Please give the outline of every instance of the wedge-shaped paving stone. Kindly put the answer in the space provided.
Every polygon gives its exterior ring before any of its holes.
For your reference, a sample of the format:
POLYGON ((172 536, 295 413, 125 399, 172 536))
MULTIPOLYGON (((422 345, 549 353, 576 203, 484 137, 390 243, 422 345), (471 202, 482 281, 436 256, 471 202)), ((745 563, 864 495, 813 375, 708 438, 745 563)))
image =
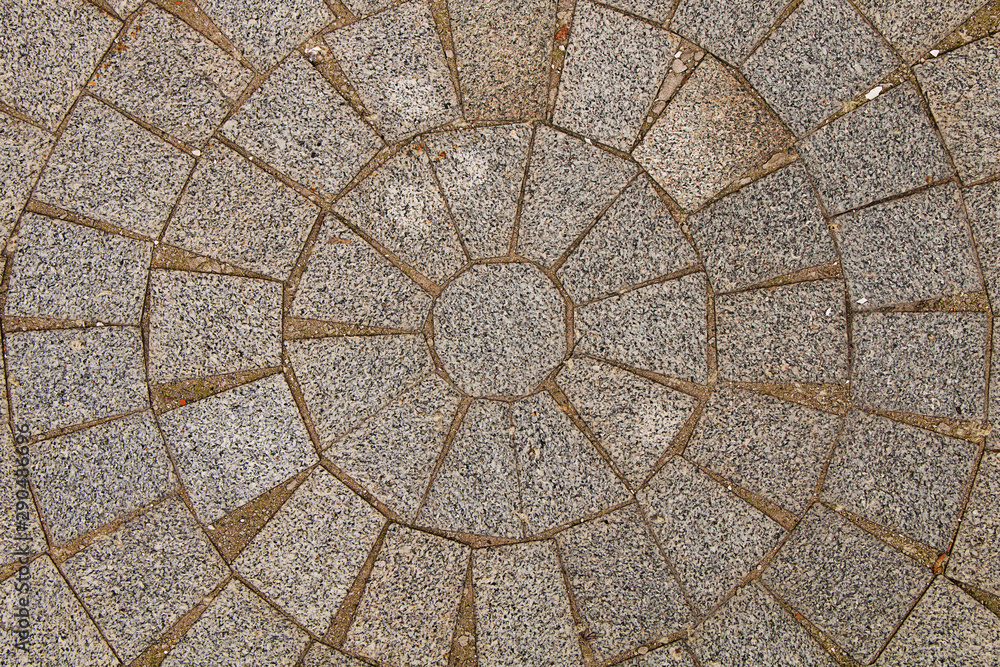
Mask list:
POLYGON ((721 296, 716 299, 716 316, 718 335, 718 363, 720 378, 738 381, 798 381, 820 383, 837 383, 847 380, 847 335, 843 283, 838 280, 824 280, 721 296))
POLYGON ((1000 495, 1000 454, 993 452, 985 452, 980 463, 974 487, 953 547, 947 573, 952 578, 969 583, 996 596, 1000 596, 1000 514, 996 510, 996 502, 1000 495))
POLYGON ((963 190, 964 203, 975 240, 979 262, 982 270, 988 292, 992 302, 1000 304, 1000 181, 993 182, 963 190))
POLYGON ((743 65, 743 71, 753 86, 770 104, 796 134, 802 134, 838 109, 842 103, 860 94, 899 64, 898 59, 854 10, 848 0, 805 0, 750 57, 743 65))
POLYGON ((163 667, 212 667, 223 664, 237 664, 249 667, 294 667, 309 640, 309 636, 239 581, 233 580, 219 594, 162 662, 163 667))
POLYGON ((302 665, 305 667, 368 667, 368 664, 340 652, 327 646, 318 643, 314 643, 304 658, 302 665))
POLYGON ((519 463, 522 499, 529 533, 535 533, 593 514, 627 500, 629 492, 613 473, 609 465, 548 394, 541 392, 514 404, 512 411, 514 434, 513 440, 519 463))
POLYGON ((550 266, 615 198, 635 172, 634 165, 581 140, 553 129, 546 125, 538 125, 535 134, 519 224, 518 251, 526 257, 550 266))
POLYGON ((687 220, 714 289, 723 292, 747 287, 774 278, 835 260, 836 254, 828 228, 803 166, 797 163, 758 180, 702 210, 687 220))
POLYGON ((778 543, 785 533, 782 527, 686 461, 674 456, 637 496, 651 522, 665 554, 674 564, 682 583, 696 606, 702 612, 708 610, 741 581, 778 543))
POLYGON ((233 564, 253 586, 273 600, 316 635, 323 636, 357 576, 384 523, 382 516, 324 469, 318 467, 296 491, 233 564))
POLYGON ((338 193, 376 153, 383 144, 379 137, 312 66, 302 57, 294 52, 279 66, 222 127, 221 133, 252 154, 296 181, 330 195, 338 193))
POLYGON ((105 540, 98 541, 72 556, 62 566, 69 581, 112 646, 126 663, 131 662, 153 641, 191 609, 228 574, 223 562, 180 501, 171 499, 122 526, 105 540))
MULTIPOLYGON (((10 429, 6 427, 0 428, 0 495, 0 511, 8 520, 8 528, 0 534, 0 566, 17 561, 26 554, 31 555, 45 551, 47 546, 31 495, 31 470, 21 464, 25 455, 31 456, 31 450, 25 442, 30 433, 24 434, 23 425, 15 423, 13 433, 20 437, 20 442, 16 442, 10 429)), ((0 418, 3 424, 9 423, 6 401, 6 389, 0 389, 0 418)))
POLYGON ((876 200, 911 190, 948 177, 953 173, 942 145, 922 105, 919 94, 911 83, 906 82, 814 132, 799 145, 799 150, 814 179, 827 211, 832 215, 868 204, 876 200))
POLYGON ((366 242, 343 225, 328 217, 308 261, 306 270, 297 289, 291 310, 292 315, 303 318, 397 328, 414 331, 423 327, 431 306, 431 297, 366 242))
POLYGON ((773 113, 735 78, 719 60, 709 57, 701 62, 689 79, 673 98, 636 151, 635 157, 683 208, 693 210, 750 169, 766 162, 769 156, 792 142, 792 137, 773 113))
POLYGON ((557 381, 573 405, 626 477, 636 487, 640 486, 690 415, 696 403, 696 399, 612 366, 580 357, 560 372, 557 381))
POLYGON ((628 187, 588 233, 559 270, 558 274, 570 295, 578 302, 584 302, 620 289, 666 275, 698 263, 698 258, 647 177, 641 176, 628 187))
POLYGON ((115 519, 150 503, 174 489, 177 484, 162 438, 151 413, 143 412, 80 431, 37 443, 32 459, 32 478, 41 510, 54 543, 64 543, 77 536, 90 532, 115 519))
POLYGON ((942 552, 948 549, 959 519, 966 486, 975 464, 976 448, 972 443, 939 435, 873 415, 853 411, 847 417, 826 477, 822 497, 839 507, 932 546, 942 552))
POLYGON ((559 92, 553 118, 554 123, 619 149, 628 151, 635 139, 671 62, 679 40, 668 32, 601 6, 584 2, 576 6, 566 60, 562 69, 559 92))
POLYGON ((763 575, 763 582, 862 663, 870 660, 906 614, 932 576, 931 572, 817 502, 813 505, 763 575))
POLYGON ((190 377, 198 377, 280 365, 281 313, 281 285, 275 282, 229 276, 173 271, 153 271, 151 278, 149 328, 149 355, 150 375, 155 380, 169 380, 190 377))
POLYGON ((361 20, 326 35, 326 40, 348 79, 352 82, 367 111, 373 115, 372 120, 390 143, 454 120, 462 113, 439 37, 429 7, 426 3, 416 1, 407 3, 361 20))
POLYGON ((34 435, 148 407, 148 391, 144 369, 141 334, 138 329, 125 327, 104 328, 22 332, 7 334, 5 341, 10 398, 14 424, 28 426, 34 435))
POLYGON ((54 140, 53 136, 28 123, 0 114, 0 244, 5 244, 16 222, 41 171, 54 140))
POLYGON ((984 5, 981 0, 946 0, 929 5, 919 0, 858 0, 858 6, 897 49, 906 61, 912 62, 958 27, 977 9, 984 5))
POLYGON ((652 285, 618 296, 599 301, 576 310, 575 319, 578 335, 577 351, 616 361, 647 370, 696 382, 705 380, 707 374, 706 299, 704 274, 696 273, 678 279, 652 285))
POLYGON ((192 158, 96 100, 85 96, 79 102, 53 151, 33 196, 40 200, 87 216, 114 224, 134 233, 153 238, 157 238, 194 162, 192 158))
POLYGON ((326 445, 378 411, 385 404, 432 370, 433 366, 422 338, 417 335, 328 338, 287 342, 287 348, 304 398, 321 441, 326 445))
POLYGON ((699 44, 716 56, 733 66, 738 66, 748 56, 755 45, 764 38, 787 4, 787 0, 746 0, 742 2, 731 2, 727 0, 682 0, 670 24, 670 29, 699 44))
POLYGON ((473 577, 477 639, 478 662, 483 667, 503 667, 516 664, 545 664, 554 667, 581 667, 583 659, 553 542, 541 541, 477 550, 473 557, 473 577))
POLYGON ((506 0, 454 0, 448 4, 466 117, 472 119, 524 119, 541 117, 545 112, 549 70, 556 17, 556 2, 549 0, 533 0, 529 2, 506 0))
POLYGON ((510 430, 510 410, 505 404, 491 401, 475 401, 470 406, 430 490, 419 520, 419 524, 449 531, 514 538, 521 537, 521 527, 516 515, 521 511, 516 462, 510 430))
POLYGON ((853 391, 859 403, 869 408, 972 420, 983 415, 985 400, 987 325, 985 313, 956 313, 891 313, 856 316, 853 320, 853 391))
POLYGON ((457 617, 461 591, 470 553, 468 547, 431 535, 392 524, 389 529, 344 644, 344 649, 396 667, 416 664, 445 666, 457 617))
POLYGON ((361 228, 432 281, 440 282, 457 270, 465 261, 461 246, 444 201, 435 184, 426 153, 417 147, 411 146, 397 154, 337 203, 336 210, 361 228))
POLYGON ((297 193, 224 146, 212 144, 194 170, 163 239, 167 243, 281 280, 287 278, 304 244, 318 213, 317 208, 297 193))
POLYGON ((406 521, 413 520, 443 447, 460 400, 450 389, 446 382, 435 375, 431 375, 385 407, 368 422, 332 444, 323 454, 406 521))
POLYGON ((99 70, 92 91, 113 104, 185 142, 197 144, 204 142, 231 109, 237 98, 250 81, 252 72, 178 18, 151 5, 135 16, 128 28, 116 42, 99 70))
POLYGON ((194 508, 205 522, 211 522, 258 496, 316 461, 315 453, 284 378, 279 374, 204 399, 160 416, 164 434, 174 453, 178 469, 194 508))
POLYGON ((735 387, 720 386, 710 399, 685 451, 685 456, 749 491, 762 496, 799 515, 805 511, 837 437, 841 421, 837 415, 822 412, 735 387))
POLYGON ((433 158, 433 166, 465 244, 473 258, 493 257, 507 254, 525 170, 531 130, 527 125, 510 125, 452 132, 427 136, 425 140, 433 158))
POLYGON ((65 2, 58 0, 4 0, 0 6, 0 81, 0 100, 20 110, 33 119, 54 130, 70 107, 97 63, 122 25, 91 4, 80 0, 65 2))
POLYGON ((758 582, 754 582, 739 590, 713 617, 705 621, 696 632, 691 644, 701 663, 708 665, 772 665, 776 667, 833 667, 837 664, 781 606, 774 598, 764 591, 758 582))
POLYGON ((606 660, 646 642, 680 629, 691 616, 680 588, 646 528, 643 518, 634 504, 612 513, 574 527, 558 535, 557 539, 570 587, 584 623, 597 636, 589 643, 601 659, 606 660))

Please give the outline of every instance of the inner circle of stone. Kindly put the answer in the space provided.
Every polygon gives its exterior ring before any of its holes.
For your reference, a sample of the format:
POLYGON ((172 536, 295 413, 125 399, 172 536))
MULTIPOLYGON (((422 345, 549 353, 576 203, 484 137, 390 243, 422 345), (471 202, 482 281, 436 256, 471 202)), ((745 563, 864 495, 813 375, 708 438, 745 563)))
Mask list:
POLYGON ((512 397, 524 395, 538 386, 565 355, 567 343, 565 302, 555 284, 534 265, 526 263, 475 264, 448 284, 437 299, 433 311, 435 349, 451 379, 469 395, 481 397, 512 397))

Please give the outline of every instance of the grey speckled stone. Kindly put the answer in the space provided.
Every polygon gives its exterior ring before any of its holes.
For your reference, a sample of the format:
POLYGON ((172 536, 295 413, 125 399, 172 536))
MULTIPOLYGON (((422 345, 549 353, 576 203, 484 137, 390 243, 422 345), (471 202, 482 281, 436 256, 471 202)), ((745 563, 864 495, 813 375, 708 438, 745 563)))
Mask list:
POLYGON ((676 642, 619 664, 622 667, 694 667, 695 664, 689 652, 684 647, 681 642, 676 642))
POLYGON ((769 156, 791 143, 792 137, 773 113, 735 78, 734 74, 716 59, 708 57, 701 62, 685 84, 670 101, 662 114, 634 153, 636 158, 668 193, 685 209, 693 210, 752 168, 766 162, 769 156))
POLYGON ((190 377, 198 377, 280 365, 281 313, 281 285, 275 282, 229 276, 172 271, 153 271, 151 278, 149 328, 149 361, 151 378, 161 381, 190 377))
POLYGON ((820 504, 813 505, 802 522, 798 524, 791 537, 762 575, 763 582, 861 662, 871 659, 909 609, 932 576, 931 572, 820 504))
POLYGON ((318 213, 317 208, 297 193, 224 146, 212 144, 199 161, 187 185, 163 239, 167 243, 281 280, 286 279, 298 257, 318 213))
POLYGON ((556 381, 627 479, 637 488, 642 483, 690 415, 696 403, 696 399, 612 366, 580 357, 565 366, 556 381))
POLYGON ((922 105, 918 92, 911 83, 905 82, 817 131, 800 143, 799 150, 814 179, 829 214, 833 215, 949 177, 953 172, 940 141, 922 105))
POLYGON ((83 0, 3 0, 0 9, 0 99, 51 129, 56 128, 122 24, 83 0))
POLYGON ((785 533, 781 526, 683 459, 676 457, 670 460, 638 495, 663 549, 675 566, 681 580, 693 602, 701 612, 708 610, 743 579, 778 543, 785 533))
POLYGON ((12 264, 10 283, 6 304, 6 316, 49 317, 138 325, 146 287, 146 276, 152 249, 150 244, 106 233, 91 228, 28 213, 23 216, 12 264))
POLYGON ((212 603, 162 662, 163 667, 212 667, 223 664, 237 664, 247 667, 293 667, 309 640, 308 635, 280 614, 239 581, 233 580, 217 595, 212 603))
POLYGON ((455 43, 456 57, 467 119, 523 119, 539 117, 545 113, 548 76, 556 18, 556 3, 551 0, 453 0, 448 4, 455 43))
POLYGON ((835 260, 836 254, 829 231, 803 165, 797 163, 755 181, 688 218, 687 223, 704 261, 713 288, 720 292, 734 290, 835 260))
POLYGON ((392 665, 445 665, 457 617, 460 595, 469 557, 468 547, 427 534, 392 525, 389 529, 344 644, 344 649, 392 665))
POLYGON ((24 332, 7 334, 5 340, 10 396, 14 425, 27 424, 34 435, 147 407, 148 393, 143 363, 142 340, 138 329, 123 327, 24 332))
POLYGON ((323 454, 406 521, 413 520, 443 447, 460 400, 451 390, 445 381, 433 374, 391 402, 369 421, 330 446, 323 454))
POLYGON ((987 342, 986 313, 892 313, 857 316, 853 319, 854 373, 853 391, 859 403, 869 408, 966 419, 980 417, 984 414, 986 368, 985 355, 987 342))
POLYGON ((384 520, 380 514, 322 468, 317 468, 267 524, 233 564, 256 588, 272 599, 318 636, 322 636, 358 574, 381 529, 384 520))
POLYGON ((905 60, 912 62, 963 23, 974 11, 985 4, 980 0, 949 0, 928 4, 920 0, 858 0, 858 6, 897 49, 905 60))
POLYGON ((544 541, 478 550, 473 553, 473 574, 478 660, 481 667, 506 667, 510 665, 545 664, 554 667, 582 667, 583 659, 559 565, 552 542, 544 541))
POLYGON ((301 56, 293 52, 245 102, 222 127, 221 133, 249 152, 296 181, 330 195, 340 191, 375 154, 383 144, 379 137, 316 70, 301 56))
POLYGON ((624 190, 613 205, 597 222, 559 270, 558 274, 566 289, 576 302, 584 302, 648 280, 669 274, 698 263, 699 259, 646 176, 641 176, 624 190))
POLYGON ((576 310, 575 317, 578 339, 576 351, 594 355, 663 374, 697 382, 707 377, 706 299, 704 274, 696 273, 678 279, 656 284, 619 296, 596 302, 576 310))
POLYGON ((731 65, 738 66, 748 56, 754 45, 763 39, 787 4, 787 0, 745 0, 737 3, 726 0, 682 0, 670 24, 672 30, 692 40, 731 65))
POLYGON ((147 237, 157 238, 193 163, 192 158, 96 100, 85 96, 78 104, 47 165, 34 193, 38 199, 96 219, 106 221, 147 237))
POLYGON ((625 186, 635 170, 634 165, 594 146, 544 125, 539 125, 536 129, 523 201, 519 228, 518 251, 526 257, 549 266, 556 260, 625 186))
POLYGON ((796 134, 802 134, 838 109, 843 101, 852 99, 898 65, 898 60, 854 10, 847 0, 805 0, 743 65, 743 70, 752 85, 786 122, 796 134))
POLYGON ((711 397, 685 451, 685 456, 750 491, 760 495, 799 515, 806 510, 820 475, 837 438, 840 421, 837 415, 818 411, 738 388, 721 385, 711 397))
POLYGON ((721 378, 738 381, 798 381, 820 383, 837 383, 847 379, 847 335, 843 283, 839 280, 823 280, 721 296, 716 299, 719 374, 721 378))
POLYGON ((96 542, 74 555, 62 565, 69 581, 103 631, 104 635, 126 663, 130 662, 218 584, 227 572, 224 563, 179 500, 168 500, 118 529, 108 539, 96 542))
POLYGON ((56 543, 64 543, 77 536, 90 532, 119 517, 144 506, 174 489, 177 485, 163 441, 151 413, 143 412, 60 437, 38 443, 32 457, 32 475, 38 501, 51 536, 56 543))
POLYGON ((613 473, 608 464, 547 393, 538 393, 517 403, 511 408, 514 433, 513 441, 517 452, 520 474, 522 499, 529 533, 536 533, 598 512, 628 499, 628 491, 613 473))
POLYGON ((996 510, 996 502, 1000 495, 1000 453, 986 452, 982 458, 969 502, 965 510, 960 528, 952 551, 947 573, 950 577, 972 584, 995 595, 1000 597, 1000 514, 996 510))
POLYGON ((601 6, 584 2, 577 5, 553 118, 554 123, 622 150, 630 150, 680 40, 669 33, 601 6))
POLYGON ((380 129, 389 142, 393 142, 451 121, 460 116, 461 110, 430 9, 426 2, 409 2, 328 33, 325 38, 348 79, 352 82, 374 125, 380 129))
POLYGON ((346 655, 334 649, 315 642, 306 655, 303 662, 303 667, 367 667, 367 664, 359 660, 346 655))
POLYGON ((258 496, 316 461, 310 439, 297 411, 294 400, 282 376, 275 375, 204 399, 159 416, 164 434, 174 453, 178 469, 195 509, 204 521, 211 522, 258 496))
POLYGON ((575 602, 580 609, 582 620, 596 636, 590 644, 600 659, 606 660, 646 642, 680 629, 691 616, 679 586, 656 546, 636 506, 632 505, 575 527, 557 535, 557 540, 575 602))
MULTIPOLYGON (((31 456, 31 449, 24 443, 15 443, 10 427, 6 426, 9 422, 5 389, 0 389, 0 420, 0 495, 0 512, 7 518, 8 526, 0 535, 0 565, 18 561, 21 555, 14 556, 14 551, 26 551, 32 555, 46 550, 47 546, 34 504, 25 492, 31 493, 29 483, 32 472, 28 466, 21 466, 23 455, 31 456), (16 497, 21 490, 21 498, 16 497)), ((14 422, 14 434, 23 435, 20 422, 14 422)))
POLYGON ((20 121, 0 113, 0 244, 5 243, 27 200, 29 191, 33 188, 55 137, 28 123, 20 121))
POLYGON ((873 415, 852 411, 845 420, 845 426, 830 463, 822 494, 824 500, 943 551, 948 549, 960 516, 965 487, 975 465, 976 447, 967 441, 949 438, 873 415))
POLYGON ((511 125, 429 135, 424 139, 433 158, 433 167, 470 254, 474 258, 493 257, 507 254, 525 170, 531 127, 524 125, 511 125))
POLYGON ((1000 305, 1000 180, 963 190, 964 202, 977 247, 979 261, 991 302, 1000 305))

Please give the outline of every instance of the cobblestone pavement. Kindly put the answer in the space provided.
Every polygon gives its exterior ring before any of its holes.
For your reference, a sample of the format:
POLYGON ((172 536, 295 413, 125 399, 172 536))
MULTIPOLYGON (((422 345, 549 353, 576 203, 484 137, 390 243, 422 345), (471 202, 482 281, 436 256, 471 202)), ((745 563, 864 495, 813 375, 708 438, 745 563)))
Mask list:
POLYGON ((976 0, 285 0, 0 0, 0 291, 5 379, 0 436, 0 665, 589 667, 1000 666, 1000 332, 1000 2, 976 0))

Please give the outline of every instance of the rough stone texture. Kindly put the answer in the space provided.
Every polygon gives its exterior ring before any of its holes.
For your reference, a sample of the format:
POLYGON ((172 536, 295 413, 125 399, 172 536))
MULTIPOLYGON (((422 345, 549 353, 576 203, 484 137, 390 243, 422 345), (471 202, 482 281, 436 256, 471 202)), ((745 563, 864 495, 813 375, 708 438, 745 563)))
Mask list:
POLYGON ((681 590, 656 546, 636 506, 633 505, 575 527, 556 537, 575 602, 580 609, 582 621, 596 636, 590 643, 600 659, 609 659, 638 645, 680 629, 691 616, 681 590))
POLYGON ((712 396, 685 450, 685 456, 747 490, 764 497, 792 512, 801 515, 807 508, 838 434, 840 420, 837 416, 734 387, 720 386, 712 396))
POLYGON ((164 242, 252 271, 282 280, 286 279, 298 257, 318 213, 316 207, 297 193, 224 146, 213 143, 198 162, 164 236, 164 242))
POLYGON ((54 139, 51 135, 32 125, 0 113, 0 245, 6 242, 28 198, 28 194, 34 186, 54 139))
POLYGON ((820 383, 837 383, 847 379, 847 337, 843 283, 838 280, 810 282, 721 296, 716 299, 716 315, 718 338, 719 373, 721 378, 738 381, 796 381, 820 383))
POLYGON ((812 506, 803 521, 798 524, 791 537, 762 575, 764 583, 859 660, 866 662, 871 659, 915 601, 932 576, 931 572, 847 521, 818 502, 812 506))
POLYGON ((992 304, 1000 304, 1000 180, 963 190, 964 204, 973 233, 979 262, 992 304))
POLYGON ((858 0, 858 6, 897 49, 906 61, 912 62, 963 23, 974 11, 985 4, 980 0, 947 0, 928 5, 920 0, 858 0))
POLYGON ((326 40, 348 79, 352 82, 373 123, 390 143, 453 120, 462 113, 430 9, 427 3, 416 1, 404 4, 346 26, 326 35, 326 40))
POLYGON ((434 340, 435 348, 450 376, 463 389, 475 396, 518 396, 533 390, 564 357, 567 345, 564 301, 554 284, 531 264, 476 264, 448 285, 434 306, 434 340))
POLYGON ((936 132, 922 105, 920 95, 911 83, 905 82, 818 130, 800 143, 799 150, 812 175, 828 213, 833 215, 949 177, 953 171, 936 132))
POLYGON ((323 645, 315 642, 306 655, 303 662, 303 667, 368 667, 366 663, 323 645))
POLYGON ((576 6, 566 60, 561 73, 559 92, 553 117, 554 123, 627 152, 636 138, 641 125, 672 59, 679 40, 669 33, 601 6, 583 2, 576 6))
POLYGON ((275 282, 229 276, 172 271, 154 271, 151 276, 149 330, 149 361, 151 378, 161 381, 190 377, 198 377, 280 365, 281 285, 275 282))
POLYGON ((775 110, 796 134, 804 133, 838 109, 842 103, 862 93, 899 64, 896 57, 854 10, 847 0, 805 0, 747 60, 742 69, 752 85, 775 110))
POLYGON ((5 565, 19 560, 23 553, 34 554, 44 551, 47 546, 35 507, 30 496, 30 479, 32 474, 29 466, 21 464, 32 462, 23 460, 24 455, 31 456, 31 448, 25 443, 31 432, 25 433, 25 426, 17 422, 13 423, 14 431, 7 427, 9 423, 5 387, 0 392, 0 479, 0 511, 7 520, 7 529, 0 533, 0 564, 5 565), (21 442, 15 441, 13 435, 20 436, 21 442))
POLYGON ((786 533, 781 526, 710 478, 691 464, 678 457, 673 457, 637 495, 666 555, 673 563, 697 611, 703 613, 717 603, 748 574, 778 543, 786 533))
POLYGON ((469 557, 469 547, 392 524, 389 529, 344 644, 344 649, 395 666, 416 664, 445 666, 457 616, 461 589, 469 557))
POLYGON ((193 163, 192 158, 96 100, 84 96, 76 107, 64 132, 55 147, 34 193, 39 200, 119 226, 132 232, 156 239, 193 163))
POLYGON ((79 319, 138 326, 146 288, 146 276, 152 249, 150 244, 102 232, 94 229, 33 214, 25 214, 19 227, 16 248, 13 258, 5 312, 9 316, 79 319))
POLYGON ((971 584, 996 596, 1000 596, 1000 515, 996 511, 996 500, 1000 495, 1000 453, 986 452, 982 458, 970 499, 965 511, 953 549, 947 572, 948 576, 971 584))
POLYGON ((746 89, 724 65, 714 58, 707 57, 698 66, 690 78, 670 101, 662 114, 635 152, 635 157, 683 208, 693 210, 753 167, 765 163, 770 155, 791 143, 792 137, 773 113, 746 89))
POLYGON ((890 313, 855 316, 852 336, 854 351, 852 388, 858 403, 876 409, 967 419, 982 417, 985 406, 985 347, 987 343, 986 313, 890 313))
POLYGON ((249 501, 315 462, 315 454, 283 376, 275 375, 207 398, 162 415, 160 421, 166 438, 174 454, 179 472, 195 510, 204 521, 211 522, 249 501))
POLYGON ((474 585, 478 659, 481 667, 504 667, 514 664, 546 664, 555 667, 580 667, 584 663, 558 561, 551 541, 542 541, 474 551, 472 568, 474 585))
POLYGON ((682 0, 670 23, 671 30, 689 38, 732 66, 739 66, 758 42, 763 39, 787 4, 786 0, 747 0, 740 2, 732 2, 728 0, 682 0))
POLYGON ((671 644, 619 664, 623 667, 694 667, 695 664, 691 655, 681 642, 675 642, 671 644))
POLYGON ((455 43, 456 55, 466 117, 472 119, 524 119, 540 117, 545 113, 549 67, 556 17, 556 2, 549 0, 453 0, 448 4, 455 43))
POLYGON ((652 285, 619 296, 596 302, 576 310, 575 323, 578 339, 576 351, 597 356, 666 375, 697 382, 705 379, 707 374, 706 307, 705 280, 703 274, 695 273, 678 279, 652 285))

